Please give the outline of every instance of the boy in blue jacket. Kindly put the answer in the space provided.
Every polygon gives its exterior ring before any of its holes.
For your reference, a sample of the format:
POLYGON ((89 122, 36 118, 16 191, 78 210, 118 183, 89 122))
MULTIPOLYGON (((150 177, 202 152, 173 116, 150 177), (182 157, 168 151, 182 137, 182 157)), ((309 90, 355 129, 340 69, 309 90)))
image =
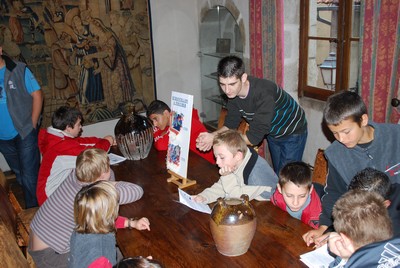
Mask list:
POLYGON ((331 252, 338 256, 329 266, 332 267, 399 267, 400 263, 400 238, 392 238, 393 234, 393 227, 387 210, 384 203, 384 198, 377 192, 360 191, 350 190, 339 199, 335 204, 333 208, 334 227, 337 232, 330 233, 328 245, 331 252))

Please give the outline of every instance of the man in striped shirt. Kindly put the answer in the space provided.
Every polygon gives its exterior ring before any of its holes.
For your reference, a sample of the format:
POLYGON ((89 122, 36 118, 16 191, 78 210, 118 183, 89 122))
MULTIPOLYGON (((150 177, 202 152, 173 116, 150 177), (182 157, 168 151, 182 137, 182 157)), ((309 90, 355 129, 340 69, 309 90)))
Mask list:
POLYGON ((280 170, 286 163, 294 161, 301 161, 304 150, 307 137, 307 123, 304 111, 292 97, 274 82, 249 76, 245 71, 244 63, 241 59, 235 56, 229 56, 222 59, 218 65, 218 80, 221 88, 228 98, 227 107, 228 112, 223 127, 212 133, 201 133, 197 140, 197 147, 201 150, 206 151, 211 149, 213 139, 216 134, 227 129, 237 128, 242 118, 246 120, 250 127, 244 138, 247 144, 251 146, 260 144, 266 135, 275 172, 278 174, 280 170))

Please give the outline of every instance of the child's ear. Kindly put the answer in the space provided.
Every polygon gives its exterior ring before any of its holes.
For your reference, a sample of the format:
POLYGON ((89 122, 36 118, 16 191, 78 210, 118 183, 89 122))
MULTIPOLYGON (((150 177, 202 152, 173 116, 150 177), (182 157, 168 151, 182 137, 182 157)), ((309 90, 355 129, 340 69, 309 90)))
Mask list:
POLYGON ((280 191, 278 192, 282 194, 282 189, 280 184, 278 182, 277 186, 277 190, 280 191))
POLYGON ((243 157, 243 153, 239 151, 235 153, 237 154, 234 155, 234 158, 238 159, 236 160, 241 160, 245 157, 243 157))
POLYGON ((384 202, 384 206, 387 208, 391 205, 391 201, 389 200, 385 200, 384 202))
POLYGON ((368 119, 369 121, 368 116, 367 114, 363 114, 361 118, 361 126, 364 127, 368 125, 368 119))
POLYGON ((309 194, 311 194, 314 188, 313 184, 312 183, 309 191, 309 194))

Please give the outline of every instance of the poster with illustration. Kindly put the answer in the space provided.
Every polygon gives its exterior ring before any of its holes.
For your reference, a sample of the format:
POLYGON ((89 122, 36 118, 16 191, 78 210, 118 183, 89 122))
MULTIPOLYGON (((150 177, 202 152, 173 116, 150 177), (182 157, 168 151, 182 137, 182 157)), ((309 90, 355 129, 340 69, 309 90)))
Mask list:
POLYGON ((173 91, 171 97, 171 120, 169 138, 169 142, 167 154, 167 167, 168 169, 185 178, 187 177, 187 173, 189 150, 190 137, 192 116, 193 96, 191 95, 173 91))

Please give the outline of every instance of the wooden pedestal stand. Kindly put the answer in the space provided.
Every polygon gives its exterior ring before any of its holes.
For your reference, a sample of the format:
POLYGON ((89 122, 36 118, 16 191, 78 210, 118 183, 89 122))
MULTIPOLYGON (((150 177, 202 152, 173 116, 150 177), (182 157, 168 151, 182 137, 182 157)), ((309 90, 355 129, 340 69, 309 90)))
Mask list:
POLYGON ((171 176, 168 180, 167 178, 167 182, 171 182, 177 185, 178 185, 179 188, 182 189, 189 186, 196 184, 196 180, 191 180, 183 177, 179 175, 172 171, 168 170, 168 172, 171 176))

